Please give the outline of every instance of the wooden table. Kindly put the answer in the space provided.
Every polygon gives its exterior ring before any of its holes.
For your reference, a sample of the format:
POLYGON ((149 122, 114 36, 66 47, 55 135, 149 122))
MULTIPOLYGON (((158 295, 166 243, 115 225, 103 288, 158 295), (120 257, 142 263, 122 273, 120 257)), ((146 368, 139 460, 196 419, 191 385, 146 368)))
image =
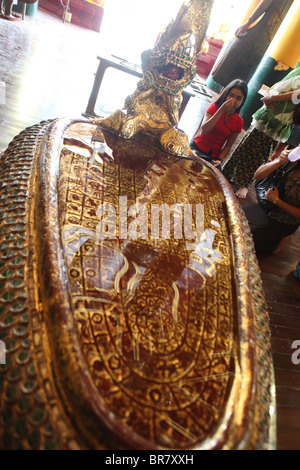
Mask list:
MULTIPOLYGON (((87 117, 93 117, 97 116, 94 109, 99 92, 105 72, 110 67, 114 68, 137 77, 142 77, 143 74, 142 69, 139 65, 129 63, 126 59, 123 59, 119 57, 113 55, 109 58, 101 56, 97 56, 99 63, 95 77, 92 89, 87 106, 85 113, 82 114, 87 117)), ((193 96, 195 96, 194 92, 186 90, 183 90, 182 95, 182 101, 181 106, 179 112, 179 119, 180 119, 188 103, 189 99, 193 96)))

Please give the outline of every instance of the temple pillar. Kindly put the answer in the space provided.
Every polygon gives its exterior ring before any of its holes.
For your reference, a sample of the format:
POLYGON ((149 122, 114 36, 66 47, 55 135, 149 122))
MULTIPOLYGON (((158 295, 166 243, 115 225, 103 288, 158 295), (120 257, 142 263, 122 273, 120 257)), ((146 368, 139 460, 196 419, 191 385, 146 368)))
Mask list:
MULTIPOLYGON (((251 23, 250 27, 238 37, 233 37, 223 48, 205 84, 211 88, 217 88, 214 83, 223 87, 234 79, 239 78, 249 83, 265 53, 276 34, 283 20, 291 7, 293 0, 253 0, 241 21, 241 25, 247 22, 250 18, 256 20, 251 23)), ((220 91, 219 87, 216 91, 220 91)))
POLYGON ((252 120, 252 116, 262 105, 261 99, 262 97, 258 92, 263 84, 269 86, 271 86, 280 81, 288 74, 290 70, 295 68, 300 59, 300 45, 299 41, 300 19, 300 7, 299 2, 294 2, 270 45, 248 85, 249 90, 247 99, 241 111, 241 115, 244 120, 244 127, 248 128, 252 120), (282 64, 286 67, 284 68, 280 65, 282 64))
MULTIPOLYGON (((239 24, 239 26, 245 23, 257 7, 260 2, 260 0, 252 0, 239 24)), ((212 71, 211 71, 207 78, 206 82, 205 84, 211 89, 219 93, 222 91, 223 86, 215 82, 212 76, 212 71)), ((219 58, 221 58, 225 52, 229 47, 233 41, 234 37, 230 37, 225 43, 219 54, 219 58)), ((216 65, 218 61, 218 59, 217 58, 216 65)))

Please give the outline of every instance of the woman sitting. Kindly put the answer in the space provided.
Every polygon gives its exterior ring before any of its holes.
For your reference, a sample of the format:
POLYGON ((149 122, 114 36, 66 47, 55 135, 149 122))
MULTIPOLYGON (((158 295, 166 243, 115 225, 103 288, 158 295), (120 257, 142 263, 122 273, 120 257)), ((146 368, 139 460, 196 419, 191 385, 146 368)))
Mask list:
POLYGON ((278 82, 271 87, 266 96, 262 98, 264 105, 253 114, 251 126, 247 131, 238 145, 223 165, 222 170, 223 175, 231 182, 240 186, 240 188, 236 193, 237 197, 241 198, 245 198, 254 182, 254 172, 265 162, 277 158, 289 142, 290 137, 295 124, 297 103, 299 103, 300 91, 300 62, 296 68, 287 74, 284 79, 278 82))
POLYGON ((243 127, 243 120, 239 114, 243 104, 247 98, 248 88, 246 82, 236 79, 227 85, 215 103, 211 104, 206 111, 203 119, 200 123, 197 130, 193 141, 190 146, 193 151, 198 155, 211 163, 217 167, 220 167, 223 161, 229 153, 236 139, 243 127))
MULTIPOLYGON (((271 202, 278 207, 278 210, 266 212, 258 203, 242 206, 248 220, 253 237, 256 251, 257 254, 270 254, 274 252, 282 239, 295 232, 300 224, 300 160, 298 160, 298 164, 288 175, 284 187, 284 196, 280 198, 278 188, 269 189, 265 194, 264 199, 271 202)), ((279 157, 260 166, 255 172, 254 177, 257 180, 262 180, 268 176, 287 162, 289 153, 293 150, 284 150, 279 157)))

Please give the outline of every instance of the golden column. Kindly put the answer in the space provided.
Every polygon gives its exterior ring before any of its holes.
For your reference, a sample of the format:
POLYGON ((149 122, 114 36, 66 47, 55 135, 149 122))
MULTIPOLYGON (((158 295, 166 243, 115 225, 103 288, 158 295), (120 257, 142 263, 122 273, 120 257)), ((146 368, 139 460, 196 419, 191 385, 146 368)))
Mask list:
POLYGON ((300 39, 299 35, 300 27, 300 0, 295 0, 279 29, 270 46, 266 53, 267 54, 278 62, 283 64, 291 68, 295 68, 300 59, 300 39))
POLYGON ((261 0, 251 0, 253 1, 249 4, 248 8, 245 13, 243 19, 242 19, 240 24, 242 25, 243 24, 250 18, 252 13, 253 13, 260 3, 261 0))

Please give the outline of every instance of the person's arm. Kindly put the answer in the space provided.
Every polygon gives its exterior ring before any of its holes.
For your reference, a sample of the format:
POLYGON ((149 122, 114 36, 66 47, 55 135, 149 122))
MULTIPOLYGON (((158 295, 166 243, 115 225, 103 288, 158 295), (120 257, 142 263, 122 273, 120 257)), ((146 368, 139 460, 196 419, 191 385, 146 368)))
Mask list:
POLYGON ((228 155, 231 149, 239 134, 240 133, 236 132, 232 134, 224 146, 218 158, 220 160, 224 161, 225 159, 228 155))
POLYGON ((201 132, 201 127, 204 120, 204 119, 208 119, 213 115, 211 114, 206 112, 205 114, 200 121, 200 122, 194 134, 193 139, 201 132))
POLYGON ((299 100, 300 96, 300 88, 293 91, 285 93, 280 94, 272 95, 268 92, 266 96, 262 98, 263 103, 268 107, 274 108, 276 107, 276 103, 280 101, 291 101, 292 99, 299 100))
POLYGON ((279 141, 275 149, 272 154, 269 158, 269 161, 271 161, 279 157, 280 155, 284 150, 285 148, 286 150, 288 146, 284 143, 280 142, 279 141))
POLYGON ((245 33, 250 27, 269 7, 273 2, 275 0, 262 0, 260 3, 245 23, 238 28, 235 33, 235 36, 238 37, 245 33))
POLYGON ((211 115, 207 113, 206 114, 202 122, 201 129, 202 134, 205 135, 211 131, 215 126, 219 120, 223 113, 225 113, 231 109, 233 99, 231 98, 225 102, 221 105, 214 115, 211 115))
POLYGON ((275 186, 273 189, 268 189, 270 190, 266 191, 265 195, 263 198, 275 204, 283 210, 294 217, 299 218, 300 220, 300 208, 290 204, 280 199, 278 190, 275 186))
POLYGON ((274 171, 279 168, 288 161, 288 154, 292 151, 290 150, 284 150, 280 155, 279 157, 273 160, 263 164, 258 168, 254 174, 254 178, 257 180, 261 180, 268 176, 274 171))

